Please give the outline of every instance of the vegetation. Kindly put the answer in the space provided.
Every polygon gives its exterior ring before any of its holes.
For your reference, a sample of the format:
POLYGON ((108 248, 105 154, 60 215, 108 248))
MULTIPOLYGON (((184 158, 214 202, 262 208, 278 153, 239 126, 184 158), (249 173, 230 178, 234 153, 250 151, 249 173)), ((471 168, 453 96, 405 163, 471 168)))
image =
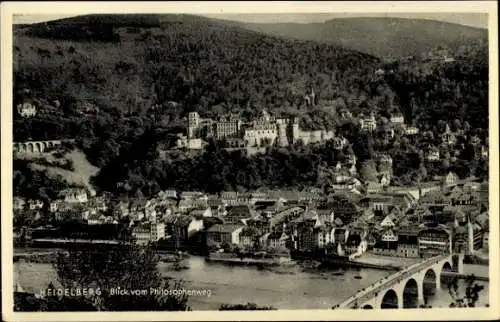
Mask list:
POLYGON ((449 306, 450 308, 461 307, 475 307, 479 297, 480 292, 484 289, 484 286, 476 283, 476 277, 472 274, 467 277, 466 283, 465 290, 459 291, 458 280, 459 279, 455 278, 448 284, 449 293, 453 300, 453 302, 449 306))
POLYGON ((419 55, 439 46, 444 46, 456 49, 462 45, 478 39, 486 40, 488 36, 486 29, 474 28, 461 25, 437 21, 418 19, 362 17, 358 18, 348 18, 334 19, 321 23, 298 24, 290 23, 236 23, 248 29, 272 35, 340 45, 374 55, 381 58, 390 57, 399 58, 414 55, 419 55))
POLYGON ((71 250, 59 254, 55 265, 59 280, 55 282, 63 288, 86 290, 86 294, 75 296, 53 295, 39 301, 38 305, 28 306, 19 300, 15 303, 17 310, 50 311, 181 311, 189 310, 186 295, 166 295, 149 291, 153 289, 160 289, 165 290, 182 288, 181 282, 177 282, 163 278, 157 270, 158 258, 152 249, 140 248, 132 244, 125 244, 111 249, 109 246, 83 250, 71 250), (119 286, 121 290, 128 290, 130 294, 113 294, 112 289, 116 290, 119 286), (146 294, 138 295, 131 294, 131 290, 147 290, 146 294))
MULTIPOLYGON (((77 147, 83 151, 90 163, 102 169, 92 182, 101 190, 117 192, 126 195, 151 195, 163 188, 180 188, 215 192, 225 189, 251 189, 262 186, 279 187, 329 184, 332 178, 326 169, 355 154, 361 179, 371 181, 378 179, 377 153, 383 152, 392 155, 394 184, 412 184, 454 171, 462 178, 472 174, 487 179, 487 158, 477 159, 471 137, 476 136, 487 146, 488 129, 488 71, 487 46, 480 43, 453 50, 454 61, 412 59, 384 65, 374 57, 333 45, 301 41, 290 41, 264 35, 223 22, 189 15, 106 15, 78 17, 55 22, 20 27, 15 30, 14 59, 14 104, 30 100, 40 110, 35 118, 22 119, 17 115, 14 120, 14 141, 75 138, 77 147), (161 157, 156 150, 174 143, 174 133, 184 132, 186 112, 197 110, 204 117, 217 117, 229 112, 238 112, 245 118, 251 118, 265 108, 275 115, 300 117, 300 126, 305 129, 336 129, 337 133, 347 138, 351 144, 342 151, 334 151, 330 141, 324 146, 303 147, 300 143, 288 150, 272 147, 263 155, 247 156, 240 152, 227 152, 213 142, 207 151, 197 155, 182 152, 161 157), (371 113, 381 117, 378 128, 390 130, 389 117, 402 111, 406 122, 420 127, 429 136, 406 137, 398 130, 392 138, 383 131, 368 134, 359 132, 358 115, 371 113), (443 146, 441 140, 445 124, 461 132, 455 145, 443 146), (436 163, 425 161, 428 146, 439 148, 443 159, 436 163), (305 106, 303 97, 312 85, 317 95, 316 107, 305 106), (340 110, 349 110, 355 117, 343 120, 340 116, 340 110), (386 75, 376 75, 375 71, 381 65, 386 75), (99 36, 93 31, 113 28, 99 36), (86 30, 88 24, 98 25, 97 29, 86 30), (71 36, 72 29, 80 30, 71 36)), ((51 195, 24 178, 34 172, 22 173, 26 166, 21 162, 14 162, 16 195, 51 195)))

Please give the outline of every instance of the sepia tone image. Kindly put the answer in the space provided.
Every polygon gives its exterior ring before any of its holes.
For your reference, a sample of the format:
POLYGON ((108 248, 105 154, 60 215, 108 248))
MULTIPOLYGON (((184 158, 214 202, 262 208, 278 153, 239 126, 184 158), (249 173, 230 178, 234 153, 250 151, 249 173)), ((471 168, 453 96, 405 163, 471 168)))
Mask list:
POLYGON ((12 29, 12 124, 13 312, 138 311, 378 310, 383 309, 486 308, 490 307, 489 102, 490 79, 488 21, 487 13, 323 13, 118 14, 14 15, 12 29))

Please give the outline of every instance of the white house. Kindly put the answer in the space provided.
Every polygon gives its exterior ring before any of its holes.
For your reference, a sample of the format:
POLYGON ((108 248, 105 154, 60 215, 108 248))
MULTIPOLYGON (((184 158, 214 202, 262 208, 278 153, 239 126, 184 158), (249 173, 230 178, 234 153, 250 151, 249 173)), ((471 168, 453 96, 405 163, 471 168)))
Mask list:
POLYGON ((18 114, 22 116, 23 117, 31 117, 35 116, 37 112, 36 108, 33 104, 26 102, 25 103, 19 104, 18 103, 17 108, 18 114))
POLYGON ((60 195, 63 197, 65 202, 70 203, 85 203, 88 201, 88 197, 87 193, 85 189, 73 188, 71 189, 67 189, 62 191, 60 195))

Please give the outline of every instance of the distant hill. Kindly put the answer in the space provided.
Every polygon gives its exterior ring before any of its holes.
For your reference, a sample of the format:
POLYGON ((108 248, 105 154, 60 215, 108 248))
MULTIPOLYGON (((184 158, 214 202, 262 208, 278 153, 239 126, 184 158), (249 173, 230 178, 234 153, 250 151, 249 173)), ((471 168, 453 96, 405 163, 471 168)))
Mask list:
POLYGON ((236 24, 203 17, 188 15, 90 15, 69 18, 37 24, 16 26, 14 32, 14 68, 15 84, 16 88, 29 87, 34 94, 47 96, 54 100, 68 95, 77 100, 90 98, 100 107, 114 107, 123 111, 143 111, 156 104, 162 105, 171 101, 178 102, 188 109, 210 110, 212 106, 223 104, 255 108, 285 106, 292 104, 305 94, 306 89, 313 84, 318 95, 333 96, 333 92, 346 91, 345 96, 353 86, 353 82, 365 82, 366 76, 372 74, 378 63, 378 59, 370 55, 328 44, 319 44, 308 41, 286 40, 244 29, 236 24), (333 85, 330 81, 333 77, 343 81, 333 85))
POLYGON ((240 23, 242 27, 267 34, 277 36, 335 44, 379 57, 392 57, 396 58, 419 54, 440 46, 446 46, 452 48, 479 39, 487 39, 488 35, 487 30, 456 24, 423 19, 387 18, 375 18, 363 17, 361 18, 339 18, 320 23, 299 24, 295 23, 240 23))

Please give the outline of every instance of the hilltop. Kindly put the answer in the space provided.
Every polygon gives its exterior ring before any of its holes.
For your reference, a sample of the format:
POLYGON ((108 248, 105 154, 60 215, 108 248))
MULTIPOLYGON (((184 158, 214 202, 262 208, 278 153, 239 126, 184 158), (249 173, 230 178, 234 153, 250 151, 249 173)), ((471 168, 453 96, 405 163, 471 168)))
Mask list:
POLYGON ((168 102, 178 102, 185 108, 208 112, 215 105, 236 106, 251 109, 295 105, 303 96, 307 88, 313 85, 319 96, 349 95, 354 84, 364 82, 378 64, 378 59, 369 55, 328 44, 320 44, 308 41, 286 40, 252 31, 217 20, 189 15, 89 15, 30 25, 20 25, 15 28, 14 47, 14 62, 15 84, 16 88, 29 87, 33 93, 41 93, 54 99, 70 96, 74 100, 90 99, 101 107, 110 107, 125 111, 144 111, 154 105, 164 105, 168 102), (331 79, 343 80, 333 85, 331 79))
POLYGON ((334 19, 321 23, 309 23, 305 24, 291 23, 240 23, 239 26, 255 31, 275 36, 329 43, 373 55, 380 58, 387 57, 397 58, 420 54, 440 46, 449 47, 453 49, 459 46, 482 39, 486 41, 488 37, 488 33, 486 29, 477 28, 450 23, 423 19, 389 18, 374 18, 364 17, 362 18, 342 18, 334 19))

